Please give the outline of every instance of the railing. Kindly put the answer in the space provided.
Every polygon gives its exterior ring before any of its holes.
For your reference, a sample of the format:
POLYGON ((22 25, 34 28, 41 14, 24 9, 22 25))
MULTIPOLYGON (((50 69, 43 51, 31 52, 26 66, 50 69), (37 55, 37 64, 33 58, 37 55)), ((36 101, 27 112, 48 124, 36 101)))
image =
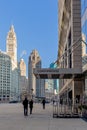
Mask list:
POLYGON ((68 118, 73 117, 75 118, 84 116, 84 113, 87 113, 87 110, 85 109, 84 109, 86 105, 86 104, 83 103, 85 102, 79 101, 76 99, 74 99, 74 104, 72 100, 66 101, 67 100, 60 101, 62 100, 58 101, 54 101, 53 104, 53 117, 61 117, 67 118, 70 117, 68 118))

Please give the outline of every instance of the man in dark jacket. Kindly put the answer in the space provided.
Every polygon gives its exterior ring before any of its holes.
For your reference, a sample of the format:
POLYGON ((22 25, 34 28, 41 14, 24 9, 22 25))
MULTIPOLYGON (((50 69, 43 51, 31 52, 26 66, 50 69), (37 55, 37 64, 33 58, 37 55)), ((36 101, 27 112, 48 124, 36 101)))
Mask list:
POLYGON ((30 110, 30 114, 32 114, 33 104, 33 100, 31 98, 31 101, 29 103, 30 110))
POLYGON ((42 100, 43 108, 44 110, 45 108, 45 103, 46 103, 45 99, 42 100))
POLYGON ((28 114, 28 100, 26 96, 23 102, 24 110, 24 116, 27 116, 28 114))

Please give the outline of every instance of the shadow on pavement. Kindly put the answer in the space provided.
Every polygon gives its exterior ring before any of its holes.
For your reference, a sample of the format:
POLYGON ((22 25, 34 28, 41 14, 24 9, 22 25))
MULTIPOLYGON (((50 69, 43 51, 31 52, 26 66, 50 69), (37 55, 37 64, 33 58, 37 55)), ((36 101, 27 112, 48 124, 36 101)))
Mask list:
POLYGON ((87 118, 82 117, 81 119, 85 121, 86 122, 87 122, 87 118))

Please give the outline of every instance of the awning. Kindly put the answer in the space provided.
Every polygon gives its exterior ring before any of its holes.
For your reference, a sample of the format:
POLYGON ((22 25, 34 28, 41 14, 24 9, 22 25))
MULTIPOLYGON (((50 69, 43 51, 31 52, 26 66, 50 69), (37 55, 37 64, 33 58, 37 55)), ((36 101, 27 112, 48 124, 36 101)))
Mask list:
POLYGON ((33 72, 36 77, 36 78, 47 79, 65 79, 78 78, 82 78, 83 74, 82 75, 82 70, 77 68, 57 68, 53 69, 47 68, 38 69, 40 68, 35 68, 34 67, 33 72))

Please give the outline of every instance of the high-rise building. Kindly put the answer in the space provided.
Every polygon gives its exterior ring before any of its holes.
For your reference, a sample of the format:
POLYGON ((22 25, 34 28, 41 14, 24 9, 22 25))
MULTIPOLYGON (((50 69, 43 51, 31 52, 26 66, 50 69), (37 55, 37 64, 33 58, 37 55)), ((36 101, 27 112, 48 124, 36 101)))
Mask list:
POLYGON ((11 65, 11 60, 10 56, 9 56, 4 52, 0 51, 0 102, 5 102, 10 100, 11 94, 11 68, 12 70, 11 65))
POLYGON ((20 76, 26 76, 26 65, 23 59, 21 59, 19 64, 20 70, 20 76))
POLYGON ((23 97, 24 94, 27 94, 28 90, 28 80, 26 76, 26 63, 25 65, 24 59, 21 59, 19 63, 20 76, 19 77, 19 85, 20 93, 23 97))
POLYGON ((17 43, 16 34, 14 30, 14 26, 12 25, 10 28, 10 29, 7 35, 6 46, 6 50, 7 54, 11 57, 12 65, 12 69, 15 69, 17 66, 17 43))
POLYGON ((44 89, 45 91, 44 84, 44 80, 42 79, 36 79, 36 78, 33 73, 33 69, 36 68, 41 68, 41 59, 39 55, 37 50, 33 50, 30 55, 29 57, 28 68, 28 74, 29 88, 29 90, 30 94, 33 89, 33 94, 36 96, 41 97, 39 96, 44 96, 44 89))
MULTIPOLYGON (((53 79, 53 88, 54 94, 57 93, 58 93, 59 85, 58 81, 59 82, 57 79, 53 79)), ((50 68, 58 68, 57 63, 54 62, 50 64, 50 68)))
POLYGON ((11 77, 11 100, 17 100, 17 99, 19 96, 19 72, 17 64, 17 41, 16 34, 14 30, 14 26, 12 25, 10 28, 10 29, 7 35, 6 44, 6 51, 9 56, 10 56, 11 60, 12 67, 12 71, 11 74, 12 72, 11 77))
MULTIPOLYGON (((80 72, 82 72, 82 52, 81 29, 81 1, 79 0, 58 0, 58 15, 59 31, 58 52, 58 62, 59 68, 70 68, 79 69, 80 72)), ((60 77, 62 79, 59 79, 59 93, 60 97, 64 99, 65 100, 69 99, 73 100, 73 105, 75 102, 75 100, 77 97, 79 101, 83 96, 83 91, 84 87, 83 83, 81 79, 75 80, 74 78, 68 79, 63 79, 60 77)))
MULTIPOLYGON (((51 99, 55 97, 55 96, 58 92, 59 85, 58 80, 59 79, 46 79, 45 82, 45 94, 46 98, 47 98, 51 99)), ((53 62, 51 63, 49 68, 52 69, 57 68, 57 63, 53 62)))
POLYGON ((45 98, 51 100, 54 96, 53 89, 54 83, 53 85, 53 80, 51 79, 46 79, 45 82, 45 98))

